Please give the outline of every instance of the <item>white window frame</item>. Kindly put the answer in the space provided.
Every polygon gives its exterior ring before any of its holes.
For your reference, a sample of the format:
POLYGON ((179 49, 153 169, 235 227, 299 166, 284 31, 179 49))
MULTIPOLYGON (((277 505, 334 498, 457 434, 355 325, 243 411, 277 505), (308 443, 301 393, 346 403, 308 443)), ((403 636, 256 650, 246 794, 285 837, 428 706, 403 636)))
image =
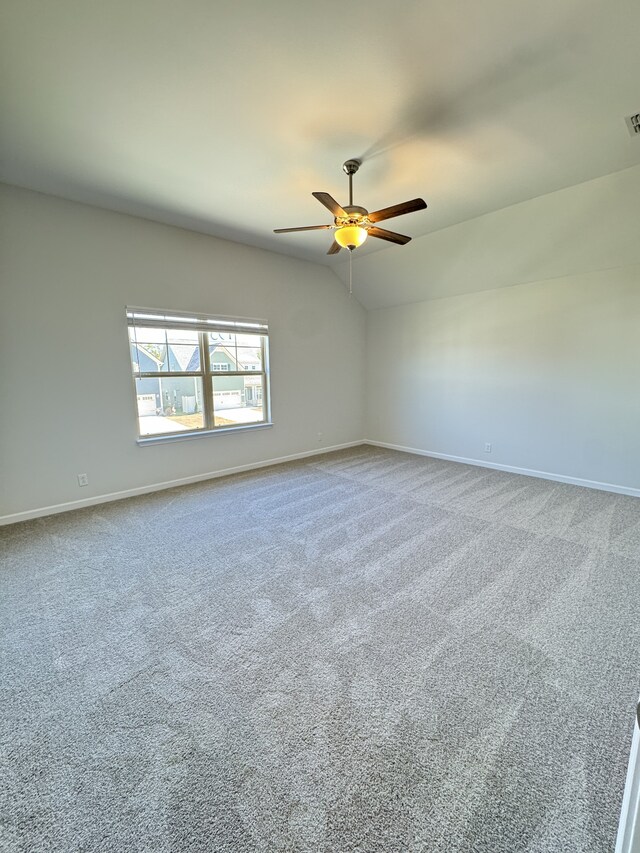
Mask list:
MULTIPOLYGON (((264 320, 186 313, 188 312, 126 307, 127 329, 148 327, 170 331, 197 331, 200 356, 200 369, 196 371, 137 371, 132 367, 134 395, 134 410, 138 444, 185 439, 220 433, 242 431, 271 426, 269 354, 269 335, 268 322, 264 320), (176 378, 195 377, 202 381, 203 427, 175 432, 165 432, 154 434, 140 434, 136 379, 159 378, 176 378), (245 424, 215 425, 216 414, 213 384, 214 377, 252 376, 262 376, 262 399, 263 419, 245 424), (236 370, 231 369, 233 365, 225 364, 224 369, 216 369, 210 355, 208 334, 215 331, 227 334, 245 334, 260 335, 262 370, 244 370, 239 363, 236 370)), ((132 342, 127 334, 129 349, 132 342)))

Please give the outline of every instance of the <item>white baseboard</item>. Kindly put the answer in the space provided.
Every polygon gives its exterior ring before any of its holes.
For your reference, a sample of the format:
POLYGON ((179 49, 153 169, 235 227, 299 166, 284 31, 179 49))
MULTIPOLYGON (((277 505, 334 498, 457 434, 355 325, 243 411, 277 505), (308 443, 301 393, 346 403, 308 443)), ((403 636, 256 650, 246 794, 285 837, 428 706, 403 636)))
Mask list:
POLYGON ((247 471, 284 463, 312 456, 357 446, 364 444, 363 439, 338 445, 320 448, 253 463, 162 482, 87 498, 6 515, 0 517, 0 526, 11 524, 40 517, 69 511, 158 491, 247 471))
POLYGON ((508 472, 605 491, 627 495, 640 498, 640 489, 615 484, 605 483, 548 472, 489 462, 472 458, 468 458, 435 452, 367 439, 364 443, 370 445, 414 454, 508 472))
POLYGON ((365 444, 423 456, 430 457, 529 476, 637 497, 640 497, 640 489, 589 480, 495 463, 489 463, 485 461, 429 451, 368 439, 364 439, 328 447, 324 447, 276 458, 172 480, 68 502, 0 516, 0 526, 7 525, 36 518, 78 509, 198 482, 288 462, 312 456, 358 446, 365 444))

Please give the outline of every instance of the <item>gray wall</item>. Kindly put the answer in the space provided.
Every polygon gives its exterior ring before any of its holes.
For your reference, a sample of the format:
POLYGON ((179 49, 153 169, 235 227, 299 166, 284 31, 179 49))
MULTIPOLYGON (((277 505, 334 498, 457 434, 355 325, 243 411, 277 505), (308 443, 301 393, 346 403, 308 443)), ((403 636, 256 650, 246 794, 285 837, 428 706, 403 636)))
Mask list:
POLYGON ((226 241, 10 187, 0 187, 2 222, 0 316, 0 516, 184 478, 303 452, 325 447, 368 438, 393 445, 633 489, 640 489, 640 218, 637 213, 639 167, 501 210, 417 240, 405 248, 364 257, 357 263, 361 288, 371 280, 370 304, 422 294, 424 301, 370 310, 367 319, 365 370, 365 314, 327 268, 226 241), (152 447, 138 447, 124 316, 125 304, 269 318, 270 323, 274 428, 242 434, 211 436, 152 447), (78 488, 76 474, 88 472, 90 487, 78 488), (392 257, 397 265, 398 287, 393 277, 392 257))
MULTIPOLYGON (((367 333, 367 437, 388 444, 639 490, 640 484, 640 232, 636 190, 640 169, 633 169, 556 193, 450 228, 445 242, 441 232, 419 239, 419 254, 431 257, 423 289, 440 294, 439 268, 459 293, 467 276, 469 291, 477 288, 474 263, 461 264, 460 255, 469 246, 481 246, 484 259, 495 253, 497 286, 493 289, 369 311, 367 333), (506 214, 510 219, 509 257, 539 258, 539 280, 519 283, 522 264, 508 268, 502 247, 506 214), (588 216, 600 216, 597 246, 590 243, 591 228, 580 238, 580 226, 588 216), (551 220, 558 227, 556 248, 547 240, 551 220), (544 251, 540 251, 536 217, 540 217, 544 251), (564 274, 546 277, 554 269, 564 269, 564 274), (492 444, 491 455, 484 452, 486 441, 492 444), (585 252, 577 251, 582 238, 585 252)), ((490 273, 485 259, 481 272, 486 284, 490 273)))
POLYGON ((327 268, 207 236, 7 186, 0 186, 1 228, 0 359, 0 516, 17 513, 317 449, 321 445, 332 446, 359 440, 363 435, 364 311, 327 268), (138 447, 125 314, 126 304, 230 315, 264 317, 270 321, 273 427, 240 434, 215 435, 149 447, 138 447), (79 488, 76 477, 81 471, 89 474, 90 486, 79 488))

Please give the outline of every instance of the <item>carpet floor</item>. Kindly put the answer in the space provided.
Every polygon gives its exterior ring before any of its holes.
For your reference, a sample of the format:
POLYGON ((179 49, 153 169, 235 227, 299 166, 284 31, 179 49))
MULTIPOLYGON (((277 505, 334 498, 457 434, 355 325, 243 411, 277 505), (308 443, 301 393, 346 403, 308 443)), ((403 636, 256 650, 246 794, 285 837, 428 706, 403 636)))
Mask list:
POLYGON ((0 748, 0 851, 38 853, 197 853, 263 851, 394 853, 612 853, 640 682, 640 501, 634 498, 363 446, 294 463, 0 528, 2 645, 0 748))

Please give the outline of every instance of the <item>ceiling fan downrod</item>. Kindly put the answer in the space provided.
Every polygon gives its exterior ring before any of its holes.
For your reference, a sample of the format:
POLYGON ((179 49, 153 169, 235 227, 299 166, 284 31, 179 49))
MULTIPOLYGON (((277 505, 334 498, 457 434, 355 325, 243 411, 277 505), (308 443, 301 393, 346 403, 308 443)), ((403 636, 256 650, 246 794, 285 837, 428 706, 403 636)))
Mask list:
POLYGON ((354 159, 348 159, 343 165, 343 169, 348 176, 349 188, 349 206, 353 206, 353 185, 352 187, 353 176, 358 170, 361 164, 361 161, 354 159))

